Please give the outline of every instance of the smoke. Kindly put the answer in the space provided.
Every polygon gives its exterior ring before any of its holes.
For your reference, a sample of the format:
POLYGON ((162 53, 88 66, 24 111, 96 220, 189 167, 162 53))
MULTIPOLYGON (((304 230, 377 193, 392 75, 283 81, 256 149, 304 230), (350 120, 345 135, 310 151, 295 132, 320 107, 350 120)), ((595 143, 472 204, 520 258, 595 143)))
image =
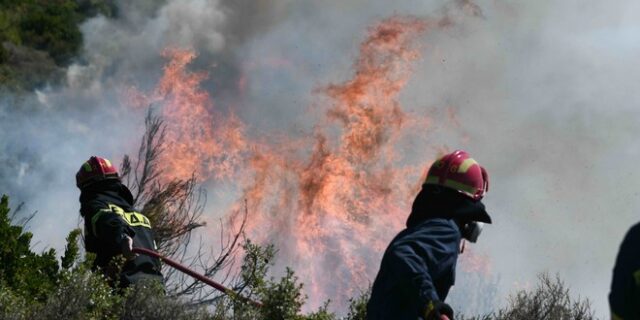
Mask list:
MULTIPOLYGON (((323 147, 313 137, 331 98, 323 88, 353 79, 361 43, 367 38, 367 29, 390 17, 410 14, 426 21, 450 18, 453 25, 424 33, 411 42, 420 57, 410 63, 406 80, 396 99, 402 112, 412 118, 429 119, 393 148, 402 155, 402 166, 411 166, 404 185, 416 185, 424 168, 441 148, 465 148, 490 171, 492 188, 484 201, 496 223, 487 227, 479 243, 467 250, 486 255, 491 274, 500 277, 498 297, 531 284, 539 271, 558 272, 576 293, 592 299, 599 314, 607 314, 606 296, 615 254, 626 229, 637 220, 638 201, 635 162, 640 153, 637 119, 636 64, 640 43, 635 36, 640 27, 633 14, 640 5, 630 1, 612 3, 568 1, 455 1, 450 3, 415 1, 335 1, 299 2, 291 1, 120 1, 117 18, 95 17, 82 25, 85 42, 81 59, 68 68, 64 87, 46 88, 28 97, 3 97, 0 106, 0 184, 14 202, 26 201, 28 211, 41 211, 31 224, 39 247, 63 248, 65 233, 77 225, 79 204, 72 174, 92 153, 115 159, 133 151, 142 132, 144 108, 131 108, 131 91, 153 96, 171 58, 162 55, 166 47, 198 53, 186 68, 206 74, 197 85, 209 94, 204 107, 213 110, 214 121, 240 119, 242 137, 258 142, 257 148, 276 145, 286 136, 300 142, 300 160, 323 147)), ((212 221, 221 216, 241 196, 242 186, 223 180, 208 182, 212 221)), ((389 241, 396 230, 387 229, 353 240, 358 243, 389 241)), ((381 254, 357 248, 353 253, 367 255, 368 279, 372 280, 381 254)), ((332 142, 344 128, 337 126, 322 133, 332 142)), ((400 226, 405 217, 399 213, 389 225, 400 226)), ((286 256, 288 239, 278 239, 286 256)), ((365 279, 350 286, 365 288, 365 279)), ((237 145, 245 153, 249 145, 237 145)), ((254 166, 265 158, 254 158, 254 166)), ((159 108, 168 107, 160 99, 159 108)))

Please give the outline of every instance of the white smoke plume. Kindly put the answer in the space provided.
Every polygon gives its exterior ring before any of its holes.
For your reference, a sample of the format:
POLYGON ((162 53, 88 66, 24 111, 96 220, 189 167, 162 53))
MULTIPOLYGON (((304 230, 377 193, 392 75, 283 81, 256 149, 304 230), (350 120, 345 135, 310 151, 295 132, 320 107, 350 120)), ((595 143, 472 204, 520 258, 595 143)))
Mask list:
MULTIPOLYGON (((481 14, 460 16, 458 27, 427 34, 420 40, 422 59, 415 64, 413 74, 401 95, 401 104, 407 111, 428 116, 433 120, 418 143, 406 146, 406 153, 422 158, 426 167, 441 146, 467 149, 491 174, 491 189, 485 202, 495 221, 471 249, 474 254, 487 254, 492 274, 500 277, 498 299, 502 300, 511 291, 532 285, 539 271, 557 272, 579 295, 592 299, 599 315, 607 314, 607 292, 616 251, 626 229, 638 219, 639 202, 636 165, 640 153, 637 85, 640 24, 634 16, 640 4, 632 1, 509 1, 487 0, 475 3, 455 1, 467 10, 481 10, 481 14)), ((160 54, 165 47, 191 48, 200 54, 190 68, 209 72, 210 76, 203 86, 221 108, 235 108, 252 136, 279 129, 293 134, 314 125, 308 107, 314 103, 316 88, 349 78, 358 45, 365 37, 366 28, 391 15, 438 16, 452 4, 440 1, 235 1, 119 1, 117 18, 96 17, 83 23, 84 47, 80 60, 68 68, 66 86, 44 89, 28 97, 3 97, 0 103, 0 192, 9 193, 13 202, 26 201, 26 211, 40 211, 31 224, 38 248, 51 247, 62 250, 66 233, 78 223, 78 194, 72 178, 80 164, 93 153, 115 159, 134 151, 142 130, 144 110, 132 110, 122 97, 132 86, 147 92, 157 83, 166 61, 160 54)), ((235 200, 226 190, 211 187, 210 207, 235 200)), ((210 219, 215 220, 222 210, 212 210, 210 219)))

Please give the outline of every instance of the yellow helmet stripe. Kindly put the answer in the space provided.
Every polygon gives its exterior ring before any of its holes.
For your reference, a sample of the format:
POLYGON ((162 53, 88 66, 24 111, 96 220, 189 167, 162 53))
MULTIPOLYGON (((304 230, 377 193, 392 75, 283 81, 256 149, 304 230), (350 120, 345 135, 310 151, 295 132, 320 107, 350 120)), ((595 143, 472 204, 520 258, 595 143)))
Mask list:
POLYGON ((472 165, 477 164, 479 164, 472 158, 467 158, 469 159, 465 159, 459 167, 457 172, 460 173, 466 173, 472 165))

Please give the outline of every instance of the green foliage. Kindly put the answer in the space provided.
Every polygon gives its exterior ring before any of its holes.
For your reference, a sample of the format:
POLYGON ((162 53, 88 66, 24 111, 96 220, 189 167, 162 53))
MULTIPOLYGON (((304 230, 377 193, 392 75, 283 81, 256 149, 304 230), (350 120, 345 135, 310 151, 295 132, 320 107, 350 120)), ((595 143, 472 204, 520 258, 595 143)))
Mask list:
POLYGON ((91 272, 92 254, 87 254, 85 262, 81 262, 78 241, 82 232, 78 229, 72 230, 68 235, 64 254, 60 261, 62 268, 58 267, 55 251, 51 250, 42 254, 36 254, 30 251, 31 233, 24 232, 22 226, 12 226, 8 199, 5 195, 0 202, 0 289, 0 319, 155 319, 206 319, 325 320, 336 319, 336 315, 328 311, 328 302, 317 311, 305 316, 299 312, 307 297, 302 294, 302 285, 292 270, 288 269, 283 278, 266 280, 270 265, 276 252, 272 245, 260 246, 248 241, 244 244, 245 254, 239 276, 241 284, 233 294, 223 296, 212 304, 215 308, 210 312, 203 307, 190 304, 165 294, 163 286, 155 282, 140 283, 133 287, 120 291, 113 289, 104 275, 91 272), (247 298, 263 301, 264 306, 259 308, 247 302, 247 298))
POLYGON ((0 290, 10 289, 19 294, 28 297, 38 300, 44 300, 54 288, 58 279, 58 273, 59 269, 56 257, 55 250, 51 249, 40 254, 36 254, 30 250, 30 244, 32 237, 31 232, 24 232, 22 226, 12 226, 9 215, 10 210, 8 197, 3 195, 0 202, 0 290))
POLYGON ((370 297, 371 289, 369 288, 368 290, 362 293, 356 297, 349 299, 349 308, 347 316, 345 320, 366 320, 366 309, 367 303, 370 297))
POLYGON ((22 45, 21 32, 19 27, 21 18, 22 17, 21 13, 22 9, 18 7, 19 1, 17 2, 8 2, 5 4, 0 5, 0 41, 2 42, 7 41, 17 45, 22 45))
POLYGON ((184 320, 195 319, 209 319, 210 315, 203 307, 193 306, 172 297, 164 295, 164 289, 160 283, 152 281, 145 283, 139 283, 135 286, 127 290, 122 299, 123 302, 119 319, 127 320, 148 319, 168 319, 184 320))
POLYGON ((30 309, 30 305, 27 300, 17 295, 11 290, 4 288, 0 286, 0 319, 14 320, 28 319, 30 309))
POLYGON ((123 291, 116 291, 109 285, 109 281, 101 274, 91 272, 93 255, 88 254, 85 262, 80 262, 78 241, 81 234, 79 229, 72 230, 67 237, 67 243, 64 255, 61 259, 62 268, 59 268, 54 249, 39 255, 30 250, 31 233, 23 231, 23 227, 12 225, 11 221, 8 197, 4 195, 0 201, 0 319, 24 320, 29 319, 78 319, 209 319, 209 314, 201 307, 195 307, 165 295, 163 286, 156 282, 140 283, 123 291))
POLYGON ((69 234, 66 239, 67 243, 64 255, 61 259, 61 264, 63 269, 68 270, 76 264, 79 259, 79 249, 78 240, 81 235, 81 229, 73 229, 69 234))
POLYGON ((100 14, 107 17, 113 17, 117 15, 117 8, 114 0, 76 0, 76 10, 83 18, 92 17, 100 14))
POLYGON ((267 276, 271 262, 276 253, 274 245, 260 246, 248 240, 243 245, 245 252, 240 274, 241 284, 233 294, 221 297, 215 302, 214 307, 213 319, 229 319, 246 320, 253 319, 276 320, 326 320, 337 319, 337 315, 329 311, 329 300, 316 311, 306 315, 301 314, 301 309, 307 298, 302 292, 303 286, 293 271, 287 268, 284 276, 278 279, 272 278, 268 280, 267 276), (247 299, 261 302, 263 306, 259 308, 247 302, 247 299))
MULTIPOLYGON (((329 300, 316 311, 305 315, 300 312, 307 298, 302 292, 303 285, 291 269, 286 269, 285 275, 279 279, 266 279, 276 250, 272 245, 260 246, 248 241, 244 245, 245 254, 238 278, 239 282, 232 293, 220 296, 212 301, 209 309, 202 305, 191 304, 178 298, 166 295, 163 286, 156 282, 139 283, 124 290, 115 290, 103 275, 91 271, 92 254, 87 254, 84 261, 80 261, 80 251, 78 243, 81 233, 78 229, 70 231, 60 269, 53 249, 38 255, 30 250, 31 233, 23 231, 23 226, 12 226, 8 198, 4 195, 0 201, 0 319, 24 320, 29 319, 185 319, 246 320, 331 320, 338 319, 337 315, 329 310, 329 300), (247 302, 247 298, 262 301, 263 307, 257 307, 247 302)), ((591 320, 595 319, 588 300, 573 299, 561 279, 542 274, 536 288, 529 291, 521 291, 511 297, 508 306, 486 315, 472 317, 456 316, 461 320, 541 320, 546 319, 591 320)), ((370 289, 349 300, 349 308, 345 320, 364 320, 366 316, 366 304, 370 295, 370 289)))
POLYGON ((21 91, 30 90, 48 83, 58 83, 63 75, 61 68, 69 64, 81 51, 83 40, 79 25, 89 17, 99 14, 112 16, 116 10, 113 0, 5 0, 0 2, 0 87, 15 91, 21 91))
POLYGON ((63 65, 69 62, 82 46, 82 35, 77 25, 80 17, 76 14, 76 3, 73 1, 37 1, 32 3, 24 2, 28 9, 24 11, 20 24, 20 34, 23 44, 32 48, 48 52, 58 65, 63 65))
POLYGON ((553 280, 548 274, 543 274, 539 276, 539 281, 537 287, 531 291, 520 291, 516 295, 511 297, 509 306, 499 311, 494 319, 499 320, 515 320, 562 319, 572 319, 591 320, 595 318, 589 300, 576 300, 572 299, 567 288, 557 275, 553 280))
POLYGON ((209 313, 202 307, 195 307, 173 298, 165 295, 162 286, 156 282, 139 283, 119 294, 114 292, 103 276, 93 273, 82 265, 70 272, 66 273, 56 289, 45 302, 31 302, 21 296, 15 294, 10 290, 0 292, 0 319, 13 319, 17 320, 38 319, 49 319, 53 320, 64 319, 76 320, 91 319, 120 319, 124 320, 143 319, 185 319, 210 319, 209 313))
POLYGON ((263 319, 269 320, 286 319, 284 320, 295 319, 302 319, 299 315, 300 310, 306 299, 306 297, 301 292, 303 285, 299 283, 297 277, 291 269, 287 268, 285 276, 278 281, 272 279, 266 282, 266 285, 260 289, 260 295, 263 306, 260 310, 261 315, 263 319))
POLYGON ((312 313, 303 318, 306 320, 329 320, 336 319, 336 315, 328 310, 329 308, 330 301, 326 301, 324 305, 320 307, 318 311, 312 313))
POLYGON ((253 243, 248 239, 243 246, 245 253, 241 270, 241 276, 249 291, 250 289, 257 288, 261 288, 266 285, 265 280, 270 264, 276 253, 275 249, 273 245, 261 246, 253 243))
POLYGON ((122 303, 122 297, 112 293, 112 289, 102 275, 91 273, 84 265, 69 272, 64 272, 61 280, 55 292, 49 296, 45 303, 39 305, 35 305, 35 309, 39 309, 39 314, 44 318, 53 318, 58 316, 62 319, 117 319, 118 312, 122 303))
POLYGON ((262 246, 252 243, 249 239, 242 245, 245 252, 240 272, 240 285, 236 286, 233 294, 224 296, 216 302, 214 315, 214 319, 255 319, 259 318, 259 309, 252 304, 247 302, 247 298, 255 301, 260 300, 259 292, 267 285, 266 278, 271 263, 276 252, 273 245, 262 246))
POLYGON ((545 320, 549 319, 572 320, 592 320, 596 319, 594 313, 588 300, 574 299, 572 298, 568 289, 558 276, 552 278, 547 274, 541 274, 536 288, 530 291, 523 290, 510 297, 508 305, 494 313, 486 315, 473 317, 458 317, 462 320, 545 320))

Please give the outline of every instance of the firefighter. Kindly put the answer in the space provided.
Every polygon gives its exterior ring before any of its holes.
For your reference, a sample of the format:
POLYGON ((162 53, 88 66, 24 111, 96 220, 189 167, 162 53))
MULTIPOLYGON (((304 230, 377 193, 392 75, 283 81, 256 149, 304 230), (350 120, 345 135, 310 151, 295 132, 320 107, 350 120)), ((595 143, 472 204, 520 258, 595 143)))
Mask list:
POLYGON ((373 283, 371 296, 367 306, 367 320, 410 320, 423 319, 428 320, 441 319, 444 314, 453 320, 454 313, 451 307, 444 302, 455 279, 455 270, 458 254, 464 250, 464 239, 475 243, 481 231, 483 223, 492 223, 481 200, 488 190, 488 174, 466 151, 458 150, 436 160, 428 171, 426 180, 413 203, 411 212, 406 223, 406 228, 393 239, 384 253, 378 275, 373 283))
POLYGON ((93 156, 84 163, 76 174, 76 183, 81 192, 80 197, 81 208, 80 213, 84 220, 84 237, 86 250, 96 254, 94 268, 99 269, 107 275, 110 280, 122 287, 126 287, 143 279, 163 281, 160 261, 155 258, 136 254, 132 251, 132 247, 138 247, 156 250, 153 231, 148 218, 133 209, 133 197, 129 189, 121 183, 116 167, 108 160, 100 157, 93 156), (112 259, 120 254, 125 257, 125 263, 117 274, 113 269, 112 259))
POLYGON ((639 223, 630 228, 621 244, 613 271, 613 275, 609 300, 612 320, 631 320, 640 319, 640 223, 639 223))

